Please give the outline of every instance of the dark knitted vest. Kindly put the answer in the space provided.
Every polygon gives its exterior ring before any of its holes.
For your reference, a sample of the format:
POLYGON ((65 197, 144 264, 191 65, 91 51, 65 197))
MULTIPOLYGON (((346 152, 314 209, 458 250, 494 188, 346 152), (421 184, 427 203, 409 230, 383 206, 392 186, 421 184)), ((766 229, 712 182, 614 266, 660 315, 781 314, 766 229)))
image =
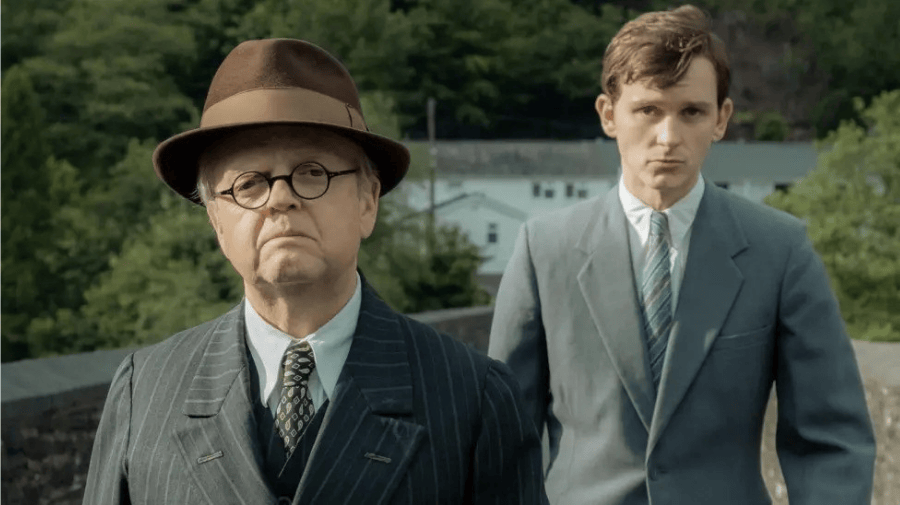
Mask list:
POLYGON ((257 434, 264 464, 262 472, 275 496, 294 497, 330 401, 326 400, 322 406, 316 410, 314 417, 301 436, 297 446, 291 454, 287 454, 282 440, 278 434, 273 412, 260 401, 258 372, 253 359, 248 359, 251 373, 251 392, 257 424, 257 434))
POLYGON ((304 471, 324 417, 329 404, 328 400, 318 409, 311 422, 302 434, 294 451, 288 456, 281 438, 279 437, 272 412, 260 403, 257 407, 258 435, 263 453, 264 467, 263 471, 273 492, 278 496, 294 496, 304 471))

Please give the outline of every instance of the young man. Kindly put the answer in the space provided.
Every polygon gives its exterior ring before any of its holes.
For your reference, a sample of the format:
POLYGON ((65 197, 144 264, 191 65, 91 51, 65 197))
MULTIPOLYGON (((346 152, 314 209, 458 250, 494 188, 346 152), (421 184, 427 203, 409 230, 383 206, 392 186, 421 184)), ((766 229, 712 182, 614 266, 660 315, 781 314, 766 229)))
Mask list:
POLYGON ((410 154, 401 144, 368 132, 355 86, 348 72, 331 54, 298 39, 250 40, 237 46, 222 63, 211 84, 200 127, 163 141, 153 155, 157 175, 180 195, 205 206, 223 253, 244 281, 245 300, 223 316, 129 355, 115 375, 96 437, 85 493, 86 504, 300 504, 543 503, 538 434, 523 412, 520 391, 506 366, 391 310, 356 271, 360 243, 375 227, 379 198, 398 184, 407 170, 410 154))
POLYGON ((612 40, 604 56, 603 91, 595 103, 604 131, 618 142, 622 172, 618 186, 605 195, 525 223, 499 288, 488 354, 508 363, 523 387, 532 419, 550 439, 545 481, 551 503, 604 505, 647 504, 762 504, 770 502, 760 471, 760 440, 764 414, 773 383, 778 394, 778 453, 792 504, 869 504, 873 476, 874 440, 856 362, 822 264, 808 240, 802 223, 787 214, 741 199, 703 180, 699 173, 712 142, 722 139, 734 107, 728 94, 729 68, 723 43, 710 32, 707 16, 691 5, 673 10, 647 13, 626 24, 612 40))

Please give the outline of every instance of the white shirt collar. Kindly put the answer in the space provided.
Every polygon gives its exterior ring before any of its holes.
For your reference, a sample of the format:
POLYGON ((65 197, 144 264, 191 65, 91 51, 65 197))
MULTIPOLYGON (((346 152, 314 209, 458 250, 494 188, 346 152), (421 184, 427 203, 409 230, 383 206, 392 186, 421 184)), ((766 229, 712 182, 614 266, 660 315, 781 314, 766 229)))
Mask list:
MULTIPOLYGON (((670 247, 680 248, 684 238, 693 223, 705 189, 705 183, 702 176, 698 176, 697 181, 688 194, 664 211, 668 219, 670 239, 670 247)), ((649 217, 653 209, 637 198, 625 187, 624 176, 620 176, 618 192, 620 200, 627 218, 635 228, 639 234, 642 242, 646 242, 649 232, 649 217)))
MULTIPOLYGON (((341 371, 348 355, 359 316, 361 301, 361 280, 357 272, 356 285, 354 293, 345 305, 334 317, 313 333, 302 338, 310 343, 316 364, 314 375, 318 377, 318 382, 324 390, 325 398, 331 398, 341 371)), ((282 356, 293 338, 266 322, 245 298, 244 309, 248 340, 251 355, 255 362, 259 376, 261 401, 266 404, 278 381, 278 377, 282 356)))

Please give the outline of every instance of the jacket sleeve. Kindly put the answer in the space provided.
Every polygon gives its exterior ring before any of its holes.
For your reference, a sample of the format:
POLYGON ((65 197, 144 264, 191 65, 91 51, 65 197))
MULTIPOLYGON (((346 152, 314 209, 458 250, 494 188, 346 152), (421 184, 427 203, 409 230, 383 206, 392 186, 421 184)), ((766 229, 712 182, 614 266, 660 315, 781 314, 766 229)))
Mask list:
POLYGON ((800 239, 791 252, 783 278, 779 305, 776 384, 778 418, 776 444, 779 458, 792 505, 832 503, 867 505, 871 502, 875 453, 874 436, 857 363, 823 264, 804 233, 799 233, 800 239))
POLYGON ((528 225, 524 224, 521 229, 512 254, 502 278, 496 298, 488 349, 489 356, 507 364, 518 381, 524 395, 526 415, 532 420, 539 434, 543 433, 550 401, 549 382, 549 369, 546 342, 539 295, 529 239, 528 225))
POLYGON ((481 400, 482 421, 476 441, 474 459, 470 479, 472 504, 487 504, 534 505, 547 503, 541 469, 541 452, 540 441, 523 408, 521 391, 508 368, 500 362, 493 362, 487 372, 481 400))
POLYGON ((128 470, 126 462, 126 454, 129 442, 131 419, 131 389, 133 369, 133 356, 129 355, 120 366, 113 378, 95 438, 91 458, 83 503, 87 505, 122 505, 130 503, 128 484, 128 470))

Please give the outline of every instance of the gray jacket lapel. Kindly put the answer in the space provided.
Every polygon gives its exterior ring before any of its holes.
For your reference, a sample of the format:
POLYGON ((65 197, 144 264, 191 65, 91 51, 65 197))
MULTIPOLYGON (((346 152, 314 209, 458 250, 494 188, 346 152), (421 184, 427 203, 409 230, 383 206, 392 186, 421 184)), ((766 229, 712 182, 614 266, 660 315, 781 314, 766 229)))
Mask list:
POLYGON ((645 344, 642 337, 640 314, 634 282, 628 238, 627 219, 618 198, 617 187, 615 186, 601 202, 596 216, 589 224, 577 246, 588 258, 578 275, 578 281, 592 318, 621 380, 645 427, 649 432, 654 408, 654 394, 645 344))
POLYGON ((404 335, 405 330, 396 314, 384 304, 368 286, 364 284, 362 304, 353 342, 300 483, 294 503, 384 503, 389 500, 425 435, 424 426, 402 419, 413 415, 412 381, 404 335))
POLYGON ((687 263, 661 378, 659 397, 653 417, 648 450, 649 454, 692 382, 725 320, 740 289, 744 277, 732 258, 749 246, 722 190, 707 181, 705 191, 692 227, 687 263))
POLYGON ((184 426, 176 431, 176 441, 191 477, 210 504, 241 502, 246 503, 272 503, 275 499, 262 473, 263 464, 261 451, 257 440, 253 404, 249 396, 250 375, 245 347, 245 333, 242 303, 219 320, 211 331, 207 347, 199 363, 183 407, 184 426))

